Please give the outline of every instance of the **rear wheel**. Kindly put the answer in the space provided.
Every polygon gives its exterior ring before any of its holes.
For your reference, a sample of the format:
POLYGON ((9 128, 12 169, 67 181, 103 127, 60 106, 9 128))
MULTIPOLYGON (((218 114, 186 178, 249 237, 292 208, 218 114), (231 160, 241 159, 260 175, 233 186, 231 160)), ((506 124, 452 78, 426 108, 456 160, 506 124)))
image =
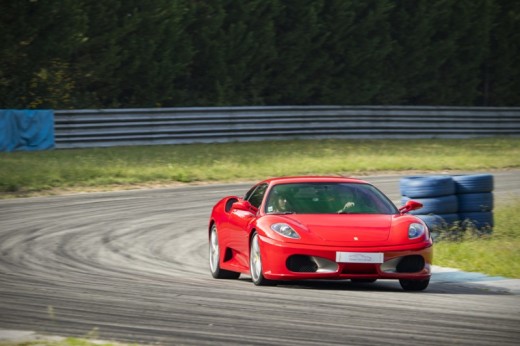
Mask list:
POLYGON ((209 244, 209 260, 210 270, 213 277, 219 279, 237 279, 241 274, 236 272, 225 270, 220 268, 220 249, 218 239, 217 229, 214 224, 211 229, 209 244))
POLYGON ((402 288, 406 291, 420 291, 424 290, 428 287, 430 279, 421 280, 401 279, 399 281, 402 288))
POLYGON ((260 251, 260 246, 258 238, 258 234, 254 233, 251 240, 250 249, 250 271, 252 280, 254 284, 258 286, 272 285, 275 283, 272 281, 267 279, 263 276, 263 272, 262 261, 260 251))

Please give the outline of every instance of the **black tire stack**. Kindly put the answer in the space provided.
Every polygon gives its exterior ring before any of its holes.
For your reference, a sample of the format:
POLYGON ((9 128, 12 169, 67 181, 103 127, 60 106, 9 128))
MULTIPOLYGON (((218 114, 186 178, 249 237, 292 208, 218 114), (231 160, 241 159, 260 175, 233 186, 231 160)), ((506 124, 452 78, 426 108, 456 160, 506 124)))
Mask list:
POLYGON ((432 236, 436 238, 441 230, 452 228, 467 228, 471 227, 482 232, 490 232, 493 226, 493 217, 492 213, 493 203, 493 176, 489 174, 475 174, 471 175, 463 175, 449 176, 445 175, 415 176, 405 177, 400 180, 401 202, 403 206, 408 200, 412 199, 423 204, 423 208, 410 212, 423 220, 432 232, 432 236))

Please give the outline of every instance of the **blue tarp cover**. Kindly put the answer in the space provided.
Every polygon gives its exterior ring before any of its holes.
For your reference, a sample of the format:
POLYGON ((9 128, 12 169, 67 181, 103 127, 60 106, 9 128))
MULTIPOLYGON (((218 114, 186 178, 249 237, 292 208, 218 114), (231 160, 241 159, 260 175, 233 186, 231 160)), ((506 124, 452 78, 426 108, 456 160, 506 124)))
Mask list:
POLYGON ((55 144, 54 137, 54 114, 52 110, 0 110, 0 151, 4 152, 19 151, 29 151, 44 150, 53 148, 55 144))

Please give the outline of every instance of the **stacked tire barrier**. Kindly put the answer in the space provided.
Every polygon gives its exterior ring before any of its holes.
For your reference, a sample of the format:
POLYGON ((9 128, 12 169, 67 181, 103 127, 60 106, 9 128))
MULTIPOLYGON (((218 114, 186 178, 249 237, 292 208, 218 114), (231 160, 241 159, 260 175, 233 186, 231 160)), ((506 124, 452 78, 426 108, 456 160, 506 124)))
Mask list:
POLYGON ((494 225, 492 210, 494 205, 493 192, 494 185, 493 176, 489 174, 476 174, 474 175, 461 175, 453 176, 456 190, 456 194, 458 201, 458 208, 459 220, 465 223, 469 223, 479 230, 491 230, 494 225))
POLYGON ((401 201, 403 205, 410 199, 423 204, 423 208, 410 212, 423 220, 431 230, 433 238, 437 238, 441 229, 446 229, 459 221, 458 210, 458 200, 455 194, 456 189, 454 181, 451 176, 436 175, 430 176, 414 176, 402 178, 400 182, 400 189, 402 197, 401 201))
POLYGON ((432 231, 432 236, 437 237, 440 231, 448 229, 455 231, 471 228, 481 232, 491 232, 493 225, 493 216, 492 212, 493 206, 493 176, 489 174, 473 174, 471 175, 457 175, 453 176, 441 175, 403 177, 400 181, 401 202, 403 206, 410 198, 423 204, 423 208, 410 212, 423 220, 432 231))

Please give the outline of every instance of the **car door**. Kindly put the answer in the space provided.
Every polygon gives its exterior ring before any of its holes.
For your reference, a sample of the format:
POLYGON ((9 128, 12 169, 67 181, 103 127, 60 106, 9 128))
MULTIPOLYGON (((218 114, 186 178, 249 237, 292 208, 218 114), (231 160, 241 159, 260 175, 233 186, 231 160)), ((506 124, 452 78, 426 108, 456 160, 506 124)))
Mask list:
POLYGON ((254 187, 245 195, 244 200, 248 201, 252 206, 251 211, 240 210, 238 209, 233 209, 230 214, 229 223, 230 247, 237 252, 235 257, 241 266, 248 267, 249 265, 249 241, 250 223, 257 217, 257 211, 261 204, 268 186, 268 184, 263 183, 254 187))

